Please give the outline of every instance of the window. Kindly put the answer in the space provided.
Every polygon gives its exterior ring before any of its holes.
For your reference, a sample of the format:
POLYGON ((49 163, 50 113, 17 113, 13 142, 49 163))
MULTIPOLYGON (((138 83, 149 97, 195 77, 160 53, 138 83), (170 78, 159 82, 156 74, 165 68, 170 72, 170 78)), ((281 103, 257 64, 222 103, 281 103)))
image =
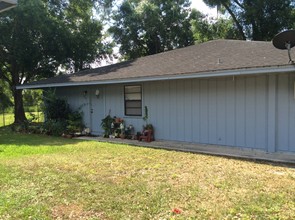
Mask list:
POLYGON ((134 85, 130 86, 125 86, 124 88, 124 92, 125 110, 125 115, 128 116, 142 116, 142 90, 140 85, 134 85))

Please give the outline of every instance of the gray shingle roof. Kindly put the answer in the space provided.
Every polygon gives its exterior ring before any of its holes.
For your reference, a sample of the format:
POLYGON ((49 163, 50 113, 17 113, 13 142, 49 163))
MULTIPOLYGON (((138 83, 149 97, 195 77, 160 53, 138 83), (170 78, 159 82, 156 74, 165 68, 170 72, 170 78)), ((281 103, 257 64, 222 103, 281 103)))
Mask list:
MULTIPOLYGON (((46 84, 55 84, 73 83, 73 84, 89 82, 97 82, 123 80, 139 79, 148 77, 171 76, 183 76, 191 74, 201 74, 206 73, 208 74, 220 71, 247 69, 269 68, 273 67, 290 66, 288 56, 286 50, 279 50, 274 47, 271 42, 246 41, 232 40, 216 40, 204 43, 187 47, 140 58, 134 60, 97 68, 86 70, 72 74, 60 76, 44 80, 31 83, 28 85, 38 85, 41 87, 46 84)), ((293 49, 291 54, 295 60, 295 54, 293 49)))

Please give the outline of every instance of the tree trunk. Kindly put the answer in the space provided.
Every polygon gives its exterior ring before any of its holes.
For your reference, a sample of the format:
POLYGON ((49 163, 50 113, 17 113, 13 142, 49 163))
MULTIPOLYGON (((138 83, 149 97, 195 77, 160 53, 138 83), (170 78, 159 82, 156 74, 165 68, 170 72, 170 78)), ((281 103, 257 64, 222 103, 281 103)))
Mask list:
POLYGON ((13 94, 14 92, 14 113, 15 119, 14 123, 16 124, 25 122, 27 120, 25 114, 23 103, 23 101, 22 90, 18 90, 14 89, 13 94))

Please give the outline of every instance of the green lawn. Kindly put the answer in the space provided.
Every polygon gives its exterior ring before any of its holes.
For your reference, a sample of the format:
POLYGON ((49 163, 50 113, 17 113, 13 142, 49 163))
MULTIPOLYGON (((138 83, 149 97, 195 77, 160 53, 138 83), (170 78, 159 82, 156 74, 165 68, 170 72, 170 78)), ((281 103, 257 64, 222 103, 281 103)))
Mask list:
POLYGON ((3 127, 4 125, 6 126, 12 124, 14 120, 14 114, 10 113, 5 113, 4 118, 2 113, 1 115, 0 113, 0 127, 3 127))
MULTIPOLYGON (((6 126, 12 124, 14 121, 14 114, 12 113, 5 113, 4 117, 3 119, 3 114, 0 114, 0 127, 6 126)), ((40 122, 44 121, 44 117, 42 113, 41 112, 37 113, 39 112, 34 112, 30 113, 26 112, 26 115, 27 119, 32 119, 32 115, 31 114, 35 115, 36 119, 32 121, 35 122, 40 122), (37 118, 39 115, 39 119, 37 118)))
POLYGON ((0 219, 295 219, 295 172, 294 168, 279 165, 263 164, 226 158, 129 146, 67 139, 44 136, 11 133, 8 128, 0 128, 0 219))

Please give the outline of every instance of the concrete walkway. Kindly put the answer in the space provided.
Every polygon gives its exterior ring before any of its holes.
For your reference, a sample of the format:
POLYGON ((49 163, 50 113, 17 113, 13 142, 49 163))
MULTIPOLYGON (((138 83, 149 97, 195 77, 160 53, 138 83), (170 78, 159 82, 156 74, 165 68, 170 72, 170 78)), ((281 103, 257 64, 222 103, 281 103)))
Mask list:
POLYGON ((115 143, 126 144, 134 146, 140 146, 158 149, 163 149, 179 151, 197 153, 230 157, 248 159, 252 160, 265 161, 284 163, 295 165, 295 154, 289 153, 270 153, 262 151, 243 148, 214 145, 199 144, 184 142, 159 140, 148 143, 146 142, 140 142, 136 140, 120 139, 121 138, 111 139, 99 137, 80 137, 76 139, 91 140, 102 142, 115 143))

